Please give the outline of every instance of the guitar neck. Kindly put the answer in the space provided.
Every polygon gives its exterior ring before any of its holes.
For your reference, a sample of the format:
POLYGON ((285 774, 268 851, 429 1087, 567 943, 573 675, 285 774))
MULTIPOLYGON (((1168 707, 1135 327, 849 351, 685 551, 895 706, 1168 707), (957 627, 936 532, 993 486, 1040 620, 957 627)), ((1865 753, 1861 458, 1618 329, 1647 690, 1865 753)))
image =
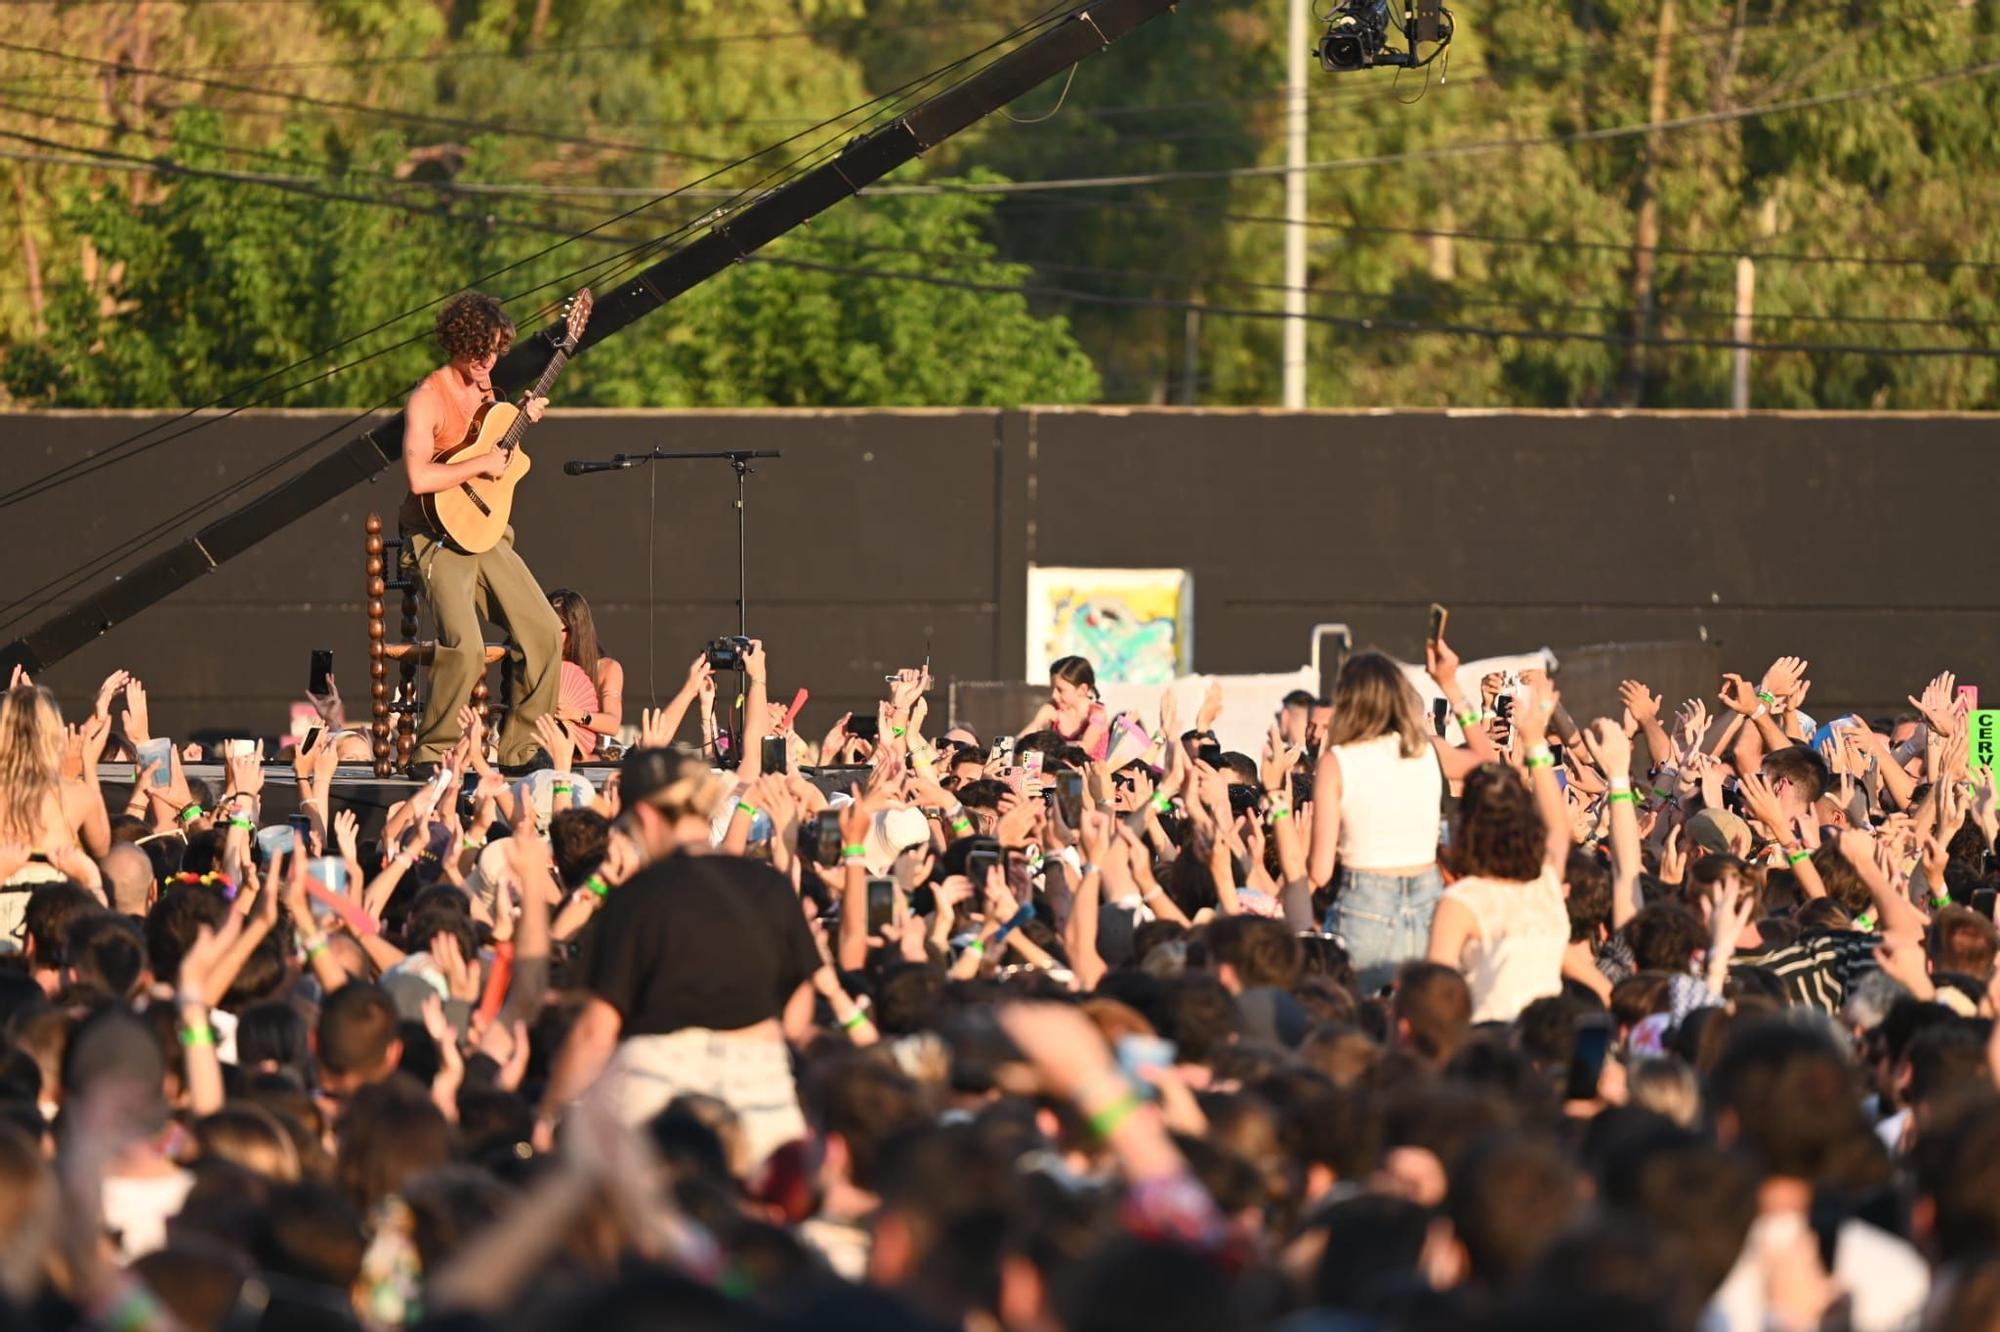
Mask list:
MULTIPOLYGON (((530 391, 529 397, 545 397, 569 358, 569 353, 565 348, 558 346, 544 371, 530 391)), ((505 449, 511 449, 516 446, 529 424, 528 418, 524 414, 517 417, 498 447, 505 449)))

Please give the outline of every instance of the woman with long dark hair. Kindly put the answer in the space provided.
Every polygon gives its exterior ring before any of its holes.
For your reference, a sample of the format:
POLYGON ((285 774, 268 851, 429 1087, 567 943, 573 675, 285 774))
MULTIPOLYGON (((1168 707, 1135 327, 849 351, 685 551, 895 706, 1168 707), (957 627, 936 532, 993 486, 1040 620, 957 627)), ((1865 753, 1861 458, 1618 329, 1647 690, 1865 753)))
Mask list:
POLYGON ((623 667, 603 652, 588 602, 580 593, 563 587, 550 594, 550 603, 561 621, 562 674, 556 717, 567 727, 582 756, 594 755, 601 737, 615 737, 622 722, 623 667))
POLYGON ((1050 665, 1050 698, 1038 711, 1023 735, 1046 729, 1053 730, 1065 740, 1086 750, 1094 760, 1107 757, 1110 745, 1110 717, 1099 695, 1093 667, 1085 657, 1067 656, 1058 659, 1050 665))

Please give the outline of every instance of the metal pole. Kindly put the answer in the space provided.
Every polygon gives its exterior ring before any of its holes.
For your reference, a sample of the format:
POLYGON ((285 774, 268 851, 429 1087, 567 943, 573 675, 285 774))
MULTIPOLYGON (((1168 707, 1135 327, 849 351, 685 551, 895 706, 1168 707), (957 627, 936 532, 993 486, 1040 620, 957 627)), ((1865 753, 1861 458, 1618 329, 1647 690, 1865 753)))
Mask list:
POLYGON ((1750 364, 1755 288, 1755 263, 1748 256, 1737 259, 1733 329, 1732 409, 1740 413, 1750 409, 1750 364))
POLYGON ((1284 265, 1284 313, 1282 356, 1282 406, 1293 411, 1306 407, 1306 267, 1307 173, 1307 83, 1310 49, 1307 0, 1288 0, 1288 65, 1285 200, 1286 227, 1284 265))

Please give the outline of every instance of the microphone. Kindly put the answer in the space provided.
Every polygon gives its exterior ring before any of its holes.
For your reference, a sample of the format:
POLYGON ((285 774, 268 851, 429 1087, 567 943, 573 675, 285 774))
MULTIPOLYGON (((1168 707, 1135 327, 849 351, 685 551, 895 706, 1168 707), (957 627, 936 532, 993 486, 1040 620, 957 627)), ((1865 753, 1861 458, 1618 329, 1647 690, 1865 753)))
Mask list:
POLYGON ((566 475, 575 476, 599 472, 628 469, 633 466, 636 460, 621 454, 608 461, 588 461, 576 460, 565 463, 562 470, 566 475))

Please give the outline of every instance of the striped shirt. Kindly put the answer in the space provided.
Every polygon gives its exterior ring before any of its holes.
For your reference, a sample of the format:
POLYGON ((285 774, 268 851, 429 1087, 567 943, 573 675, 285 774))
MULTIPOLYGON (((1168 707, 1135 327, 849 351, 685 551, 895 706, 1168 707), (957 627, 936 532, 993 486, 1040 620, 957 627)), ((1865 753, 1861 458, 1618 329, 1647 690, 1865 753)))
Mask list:
POLYGON ((1870 931, 1819 929, 1804 932, 1795 942, 1777 947, 1741 952, 1732 960, 1732 968, 1755 966, 1774 973, 1782 984, 1788 1003, 1809 1005, 1837 1014, 1854 983, 1877 968, 1874 953, 1881 937, 1870 931))

